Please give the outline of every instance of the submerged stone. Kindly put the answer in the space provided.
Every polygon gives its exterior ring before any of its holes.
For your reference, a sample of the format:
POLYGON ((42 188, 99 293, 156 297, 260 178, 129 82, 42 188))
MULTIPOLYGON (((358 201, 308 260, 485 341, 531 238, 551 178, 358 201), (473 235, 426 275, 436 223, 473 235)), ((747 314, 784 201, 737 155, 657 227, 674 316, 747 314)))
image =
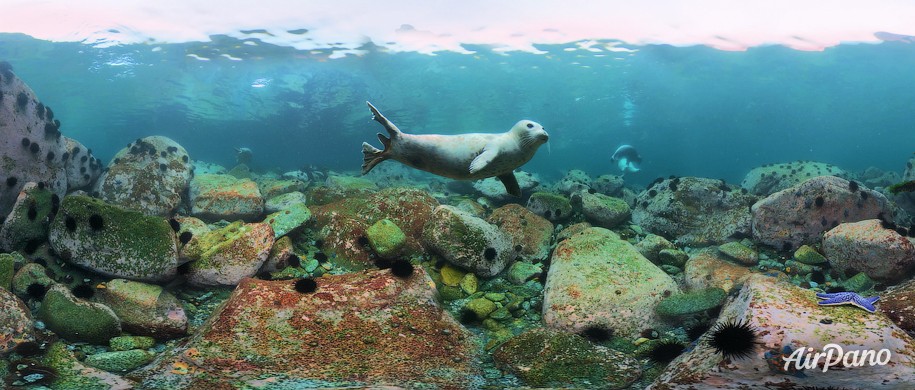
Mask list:
POLYGON ((378 256, 389 259, 397 256, 406 243, 406 236, 400 228, 395 223, 388 219, 383 219, 376 222, 366 230, 366 236, 372 248, 378 256))
POLYGON ((197 286, 233 286, 237 284, 244 278, 255 275, 266 260, 274 243, 274 232, 269 225, 262 223, 245 224, 239 221, 228 225, 223 228, 209 232, 188 244, 182 253, 187 260, 193 261, 188 268, 187 280, 191 284, 197 286))
POLYGON ((100 345, 107 345, 109 340, 121 333, 121 326, 120 321, 113 311, 104 305, 77 298, 64 285, 54 284, 46 294, 38 311, 38 315, 51 331, 71 341, 83 341, 100 345))

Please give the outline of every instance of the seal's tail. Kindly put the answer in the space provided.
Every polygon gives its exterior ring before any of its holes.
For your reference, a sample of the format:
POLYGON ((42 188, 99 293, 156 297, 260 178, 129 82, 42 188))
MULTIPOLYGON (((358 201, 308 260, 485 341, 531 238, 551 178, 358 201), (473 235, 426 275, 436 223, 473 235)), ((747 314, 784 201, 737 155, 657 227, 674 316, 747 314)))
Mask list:
POLYGON ((392 139, 397 139, 402 133, 397 127, 380 113, 370 102, 366 102, 373 115, 373 119, 383 125, 390 135, 390 139, 381 134, 376 134, 383 145, 384 149, 380 150, 367 143, 363 142, 363 156, 362 175, 366 174, 373 169, 375 165, 389 158, 388 154, 392 139))

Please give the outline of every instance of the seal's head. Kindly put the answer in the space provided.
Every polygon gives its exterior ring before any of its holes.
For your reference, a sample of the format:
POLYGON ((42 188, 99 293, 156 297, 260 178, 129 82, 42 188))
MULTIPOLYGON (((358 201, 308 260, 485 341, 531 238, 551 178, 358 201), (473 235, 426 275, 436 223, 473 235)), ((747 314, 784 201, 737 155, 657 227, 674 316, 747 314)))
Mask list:
POLYGON ((549 135, 540 124, 529 120, 521 120, 514 125, 511 131, 518 139, 522 149, 532 147, 535 149, 548 141, 549 135))

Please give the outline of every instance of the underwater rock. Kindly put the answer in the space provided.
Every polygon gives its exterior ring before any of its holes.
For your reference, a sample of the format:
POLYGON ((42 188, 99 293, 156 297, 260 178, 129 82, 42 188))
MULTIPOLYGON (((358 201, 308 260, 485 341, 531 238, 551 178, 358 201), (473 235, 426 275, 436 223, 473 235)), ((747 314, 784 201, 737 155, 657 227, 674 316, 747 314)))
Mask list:
POLYGON ((556 234, 556 243, 560 242, 580 233, 592 227, 591 223, 585 222, 581 222, 572 224, 565 227, 556 234))
POLYGON ((119 390, 133 389, 136 384, 115 374, 110 373, 85 365, 76 358, 65 343, 58 341, 51 344, 41 362, 56 373, 57 378, 53 382, 51 388, 56 389, 96 389, 119 390))
POLYGON ((252 172, 249 166, 245 164, 238 164, 229 170, 226 174, 233 177, 237 179, 255 179, 257 175, 252 172))
POLYGON ((656 264, 660 263, 659 253, 663 250, 668 249, 676 249, 676 247, 664 237, 649 233, 640 241, 635 246, 642 255, 651 261, 656 264))
POLYGON ((721 180, 691 177, 683 177, 657 181, 639 194, 636 202, 637 206, 632 210, 632 222, 652 233, 664 236, 669 239, 674 239, 681 245, 699 246, 712 245, 729 241, 735 237, 749 236, 751 228, 751 215, 748 208, 757 199, 753 196, 742 192, 735 186, 729 186, 721 180))
POLYGON ((352 197, 366 196, 379 190, 379 187, 373 182, 367 179, 359 177, 341 176, 332 175, 327 177, 323 186, 313 186, 308 190, 307 194, 310 204, 321 205, 332 203, 352 197))
POLYGON ((902 177, 898 172, 892 171, 884 171, 878 168, 871 166, 866 169, 858 175, 858 177, 864 186, 871 188, 882 187, 888 187, 896 183, 903 181, 902 177))
POLYGON ((324 243, 322 250, 329 256, 336 255, 335 264, 354 269, 364 269, 374 266, 370 256, 371 250, 365 237, 365 230, 380 219, 390 219, 406 234, 406 242, 403 251, 404 257, 425 252, 420 242, 422 235, 423 227, 432 215, 432 211, 439 203, 424 191, 406 188, 390 188, 366 195, 353 196, 334 203, 310 207, 316 223, 320 228, 319 237, 324 243))
POLYGON ((27 300, 30 298, 36 298, 40 300, 42 296, 32 297, 35 293, 37 286, 41 286, 38 292, 42 292, 48 289, 54 282, 48 275, 48 271, 41 265, 34 263, 27 263, 20 268, 13 277, 12 282, 12 292, 22 299, 27 300))
POLYGON ((207 174, 227 174, 228 170, 224 167, 218 164, 201 161, 193 161, 193 176, 197 176, 207 174))
POLYGON ((271 214, 266 217, 263 222, 271 226, 274 232, 275 238, 278 238, 291 232, 302 226, 311 219, 311 211, 302 203, 296 203, 288 208, 271 214))
POLYGON ((558 244, 554 252, 544 288, 543 309, 543 321, 549 327, 578 334, 590 326, 612 329, 616 335, 623 337, 637 337, 644 328, 657 328, 663 325, 661 318, 654 312, 654 307, 663 297, 680 292, 676 282, 662 270, 640 254, 636 248, 611 231, 602 228, 592 227, 558 244))
POLYGON ((583 171, 575 169, 568 171, 564 177, 554 185, 554 191, 566 195, 568 195, 591 188, 591 178, 583 171))
POLYGON ((60 198, 68 192, 83 188, 97 177, 101 171, 100 163, 79 143, 62 136, 60 132, 60 122, 54 119, 50 109, 38 100, 35 93, 10 70, 7 76, 3 77, 3 96, 7 97, 0 100, 0 156, 3 162, 0 166, 0 216, 5 216, 10 212, 23 186, 29 182, 43 183, 60 198))
MULTIPOLYGON (((496 201, 512 200, 514 198, 506 192, 504 184, 496 178, 492 177, 473 182, 473 188, 482 194, 486 198, 496 201)), ((514 175, 523 193, 529 193, 539 187, 541 181, 533 174, 523 171, 514 171, 514 175)))
POLYGON ((842 273, 849 271, 856 272, 862 272, 871 278, 879 282, 890 283, 896 282, 906 277, 915 266, 915 247, 912 240, 899 234, 894 230, 883 228, 880 220, 866 220, 853 223, 843 223, 825 233, 822 246, 824 254, 829 260, 833 268, 842 273))
POLYGON ((551 222, 557 222, 566 220, 572 215, 572 207, 570 201, 565 197, 551 193, 543 192, 536 192, 530 196, 526 206, 530 211, 545 218, 551 222))
POLYGON ((794 252, 793 257, 795 260, 803 264, 812 265, 817 265, 825 263, 828 261, 825 257, 818 252, 812 247, 808 245, 802 245, 794 252))
POLYGON ((308 186, 308 182, 295 179, 291 180, 287 180, 263 177, 256 180, 261 194, 264 199, 271 199, 283 195, 296 192, 300 193, 304 193, 308 186))
POLYGON ((721 306, 727 296, 727 292, 718 287, 713 287, 704 289, 691 291, 680 294, 675 294, 661 300, 655 308, 656 312, 663 317, 675 317, 696 314, 721 306))
POLYGON ((306 204, 306 197, 304 193, 295 191, 293 192, 287 193, 273 197, 267 199, 265 203, 265 212, 272 213, 288 208, 296 204, 306 204))
POLYGON ((151 349, 155 344, 155 339, 147 336, 118 336, 109 340, 109 349, 112 351, 125 351, 135 349, 151 349))
POLYGON ((549 255, 550 243, 554 227, 552 223, 518 204, 508 204, 493 211, 486 221, 496 226, 510 237, 514 254, 512 258, 519 258, 524 261, 531 262, 539 262, 545 260, 549 255))
POLYGON ((521 261, 516 261, 510 266, 506 276, 507 279, 511 282, 518 285, 522 285, 531 280, 541 275, 542 271, 541 265, 537 264, 533 264, 521 261))
MULTIPOLYGON (((898 192, 896 195, 888 194, 898 207, 902 209, 911 215, 915 215, 915 192, 898 192)), ((902 178, 892 183, 893 184, 908 182, 915 180, 915 157, 912 157, 906 162, 906 166, 902 178)))
POLYGON ((110 204, 151 215, 170 217, 180 205, 189 184, 193 171, 187 151, 175 141, 163 136, 149 136, 132 142, 115 154, 107 169, 95 184, 98 197, 110 204))
POLYGON ((161 286, 120 279, 114 279, 104 284, 105 288, 96 288, 95 300, 109 307, 121 321, 123 330, 139 336, 149 336, 161 340, 167 340, 187 335, 188 319, 182 306, 175 296, 164 290, 161 286))
POLYGON ((126 210, 91 197, 70 195, 63 199, 58 213, 50 227, 49 240, 54 251, 69 263, 83 267, 107 276, 150 282, 170 281, 176 274, 177 262, 177 245, 175 235, 168 223, 163 218, 147 216, 135 211, 126 210))
POLYGON ((121 324, 119 319, 110 308, 102 304, 76 298, 67 287, 61 284, 54 284, 46 293, 37 315, 47 326, 52 331, 58 335, 70 341, 83 341, 99 345, 107 345, 109 340, 121 333, 121 324))
POLYGON ((450 206, 437 206, 423 229, 422 241, 424 245, 440 255, 449 262, 472 271, 479 276, 488 278, 494 276, 503 270, 514 257, 511 237, 494 225, 450 206))
POLYGON ((911 363, 915 357, 914 340, 882 315, 867 313, 853 306, 820 306, 814 292, 773 278, 757 274, 748 279, 737 297, 729 300, 721 310, 718 324, 733 321, 745 322, 754 330, 759 344, 752 345, 747 358, 725 358, 710 345, 708 332, 692 350, 677 357, 649 388, 655 390, 688 389, 744 389, 755 388, 764 383, 778 384, 782 388, 875 388, 899 390, 910 389, 915 380, 915 367, 911 363), (847 353, 853 350, 871 350, 877 352, 884 348, 890 350, 890 364, 847 368, 835 366, 824 373, 822 358, 818 368, 804 370, 797 376, 784 373, 784 361, 778 359, 777 366, 770 366, 765 354, 770 351, 781 352, 785 346, 795 351, 804 348, 811 348, 820 353, 827 344, 838 344, 847 353))
POLYGON ((911 304, 915 301, 915 279, 911 279, 888 289, 881 295, 880 299, 875 306, 898 326, 911 334, 915 331, 915 305, 911 304))
POLYGON ((513 337, 497 348, 493 353, 493 359, 500 368, 510 372, 522 380, 526 385, 536 388, 584 388, 607 389, 626 389, 641 376, 640 365, 638 361, 616 350, 592 343, 578 335, 542 328, 535 328, 513 337))
POLYGON ((406 242, 406 236, 400 228, 395 223, 388 219, 383 219, 376 222, 366 230, 366 236, 371 247, 379 257, 386 259, 393 259, 399 254, 406 242))
POLYGON ((184 248, 182 255, 185 259, 193 262, 188 267, 187 280, 191 285, 200 287, 215 286, 236 286, 243 278, 254 276, 266 260, 274 241, 274 231, 267 223, 257 223, 247 224, 237 221, 220 229, 211 231, 191 242, 184 248))
POLYGON ((0 256, 0 289, 5 289, 12 292, 12 281, 15 274, 15 270, 18 268, 17 259, 13 257, 13 255, 6 253, 2 253, 0 256))
POLYGON ((595 190, 597 193, 617 197, 622 194, 622 190, 624 189, 624 180, 622 176, 614 175, 602 175, 591 182, 591 188, 595 190))
POLYGON ((715 249, 706 249, 693 254, 686 263, 684 268, 685 284, 689 290, 699 290, 714 287, 720 288, 727 292, 732 292, 735 288, 739 288, 752 273, 748 268, 728 262, 722 258, 723 255, 715 249))
POLYGON ((630 218, 631 210, 628 203, 621 199, 598 193, 591 194, 587 191, 576 193, 581 197, 582 212, 587 220, 593 225, 610 229, 616 227, 630 218))
POLYGON ((30 311, 26 304, 11 292, 4 288, 0 288, 0 355, 5 355, 12 350, 18 345, 22 343, 35 341, 35 332, 30 311))
POLYGON ((257 387, 270 377, 269 388, 299 388, 308 383, 321 387, 479 388, 483 383, 473 336, 438 305, 432 281, 421 267, 415 267, 412 275, 407 278, 396 277, 388 270, 366 271, 316 278, 317 290, 313 293, 296 291, 297 280, 266 281, 255 279, 244 279, 224 304, 188 342, 164 354, 155 363, 134 374, 143 379, 142 388, 197 389, 218 384, 232 388, 257 387))
POLYGON ((771 164, 754 168, 747 174, 741 183, 741 187, 758 196, 767 196, 779 191, 792 187, 812 178, 822 176, 846 176, 847 174, 844 170, 829 164, 810 161, 794 161, 794 162, 771 164))
POLYGON ((87 356, 83 363, 88 366, 100 369, 109 372, 122 373, 134 370, 152 361, 154 357, 153 353, 143 350, 136 349, 125 351, 101 352, 87 356))
POLYGON ((277 239, 276 239, 268 255, 267 259, 261 267, 258 273, 267 272, 275 272, 280 271, 290 265, 289 260, 293 258, 293 256, 297 256, 292 239, 287 236, 283 236, 277 239))
POLYGON ((258 219, 264 212, 264 201, 255 182, 247 179, 237 179, 229 175, 213 174, 195 175, 190 184, 190 193, 191 215, 204 220, 218 220, 223 219, 231 221, 238 220, 252 221, 258 219))
POLYGON ((52 197, 58 198, 46 187, 39 187, 34 181, 25 185, 16 200, 10 213, 3 222, 0 228, 0 249, 7 251, 14 251, 22 249, 31 243, 47 241, 49 223, 54 216, 54 211, 58 208, 53 205, 52 197))
POLYGON ((775 193, 759 201, 752 206, 754 241, 787 251, 791 251, 803 244, 814 244, 820 241, 824 232, 843 223, 875 218, 881 213, 886 216, 892 216, 888 200, 880 193, 860 186, 853 192, 848 180, 831 176, 821 176, 806 181, 798 185, 775 193))
POLYGON ((759 260, 759 256, 757 251, 739 242, 729 242, 718 246, 718 251, 737 263, 747 266, 752 266, 757 264, 759 260))

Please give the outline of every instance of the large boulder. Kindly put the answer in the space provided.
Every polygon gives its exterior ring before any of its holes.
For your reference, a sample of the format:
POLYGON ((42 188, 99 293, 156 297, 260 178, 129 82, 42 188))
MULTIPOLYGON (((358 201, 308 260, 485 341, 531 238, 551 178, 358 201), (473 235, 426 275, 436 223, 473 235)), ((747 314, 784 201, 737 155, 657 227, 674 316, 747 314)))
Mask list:
POLYGON ((881 314, 869 314, 853 306, 820 306, 814 292, 771 277, 756 274, 748 279, 739 294, 722 307, 718 325, 729 321, 746 323, 754 330, 758 341, 748 352, 749 356, 743 359, 725 358, 710 345, 711 335, 702 338, 694 348, 676 358, 649 388, 654 390, 689 389, 747 389, 758 388, 763 384, 778 384, 779 388, 791 389, 810 388, 844 388, 867 389, 878 387, 882 389, 910 389, 915 380, 915 341, 881 314), (818 368, 801 370, 798 376, 784 373, 786 347, 793 351, 812 347, 811 354, 822 351, 827 344, 839 345, 846 353, 853 351, 888 349, 891 357, 889 364, 859 367, 833 367, 824 373, 822 359, 818 368))
POLYGON ((724 259, 725 255, 714 249, 706 249, 695 253, 691 255, 685 265, 684 272, 684 279, 686 287, 690 290, 700 290, 710 288, 720 288, 728 293, 740 287, 752 273, 749 268, 729 262, 724 259))
POLYGON ((147 216, 135 211, 125 210, 88 196, 68 196, 62 201, 59 212, 50 226, 49 240, 53 249, 65 261, 108 276, 150 282, 168 281, 174 277, 178 266, 176 237, 168 222, 162 218, 147 216))
POLYGON ((587 191, 583 191, 578 194, 581 200, 582 212, 586 219, 595 226, 603 227, 608 229, 616 227, 630 218, 631 210, 629 204, 624 200, 599 193, 590 193, 587 191))
POLYGON ((274 243, 274 233, 270 225, 263 223, 244 224, 240 220, 221 229, 211 231, 189 242, 182 252, 184 259, 192 262, 189 266, 186 277, 188 282, 195 286, 233 286, 239 283, 242 279, 255 275, 266 260, 274 243))
POLYGON ((247 221, 254 221, 262 215, 264 210, 264 201, 256 183, 248 179, 238 179, 228 174, 203 174, 194 176, 190 184, 190 195, 191 215, 206 220, 216 220, 223 219, 231 221, 241 219, 247 221))
MULTIPOLYGON (((504 184, 498 179, 493 177, 473 182, 473 188, 480 192, 485 197, 493 200, 500 201, 510 200, 513 197, 506 192, 504 184)), ((539 178, 527 172, 521 171, 515 171, 514 174, 522 193, 529 193, 534 190, 539 186, 540 182, 539 178)))
POLYGON ((0 288, 0 355, 5 355, 21 343, 30 342, 35 340, 35 332, 30 311, 23 301, 22 301, 6 288, 0 288))
POLYGON ((48 234, 48 227, 50 220, 54 218, 54 214, 58 209, 60 199, 45 186, 34 183, 27 183, 22 189, 10 213, 3 221, 0 230, 0 249, 7 251, 14 251, 46 241, 48 234))
POLYGON ((662 270, 641 255, 635 247, 611 231, 601 228, 589 228, 559 243, 554 252, 544 288, 543 319, 547 327, 578 333, 590 327, 609 328, 622 337, 637 337, 642 330, 663 326, 661 319, 653 309, 662 298, 680 292, 676 282, 662 270))
POLYGON ((794 162, 770 164, 754 168, 747 174, 742 182, 741 187, 758 196, 767 196, 774 193, 794 186, 814 177, 825 176, 843 176, 848 174, 841 169, 830 164, 810 161, 794 161, 794 162))
POLYGON ((829 260, 833 268, 845 274, 862 272, 872 279, 890 284, 906 277, 915 266, 915 246, 910 238, 904 237, 894 230, 884 228, 880 220, 866 220, 853 223, 843 223, 825 233, 822 247, 825 255, 829 260))
POLYGON ((588 174, 581 170, 574 169, 567 172, 565 176, 554 185, 555 191, 569 196, 570 194, 591 188, 591 182, 592 180, 588 174))
POLYGON ((118 336, 122 330, 120 320, 112 310, 103 304, 88 301, 75 297, 63 284, 55 284, 46 292, 37 316, 55 333, 71 341, 82 341, 105 346, 110 338, 118 336))
POLYGON ((493 358, 497 365, 522 379, 525 384, 539 388, 579 388, 626 389, 641 376, 640 365, 638 361, 616 350, 602 346, 593 344, 581 336, 544 328, 534 328, 510 339, 496 349, 493 354, 493 358))
POLYGON ((536 192, 529 197, 526 207, 532 212, 543 217, 552 222, 558 222, 566 220, 572 215, 572 206, 568 198, 556 194, 545 192, 536 192))
POLYGON ((538 262, 544 260, 549 256, 550 244, 553 231, 553 224, 546 219, 517 204, 508 204, 493 211, 487 219, 488 222, 498 227, 510 236, 515 256, 525 261, 532 262, 538 262))
POLYGON ((372 251, 366 236, 366 230, 381 219, 389 219, 400 228, 407 238, 401 251, 401 255, 408 256, 426 252, 420 242, 424 226, 431 217, 433 208, 439 203, 427 193, 420 190, 404 188, 388 188, 366 195, 352 196, 333 203, 309 207, 313 214, 317 226, 321 227, 318 235, 323 243, 323 251, 329 255, 336 255, 334 260, 335 264, 354 269, 363 269, 374 267, 371 257, 372 251))
POLYGON ((115 279, 106 283, 104 288, 96 289, 96 300, 108 306, 117 316, 121 321, 122 329, 135 335, 154 337, 161 340, 165 340, 180 337, 187 334, 188 326, 188 319, 183 307, 176 297, 160 286, 121 279, 115 279))
POLYGON ((823 233, 843 223, 875 218, 882 214, 889 219, 891 214, 889 203, 881 193, 853 184, 844 179, 832 176, 821 176, 772 194, 752 205, 753 222, 752 231, 754 241, 787 251, 793 250, 804 244, 814 244, 820 241, 823 233))
POLYGON ((898 326, 910 334, 915 334, 915 304, 915 279, 911 279, 888 289, 882 294, 880 299, 876 304, 878 310, 889 318, 898 326))
POLYGON ((491 277, 502 271, 514 257, 514 252, 511 237, 494 225, 451 206, 437 206, 432 216, 423 229, 423 244, 451 263, 470 270, 481 277, 491 277))
POLYGON ((720 180, 691 177, 683 177, 657 181, 639 194, 636 200, 636 206, 632 211, 632 221, 651 233, 660 235, 684 245, 710 245, 722 243, 737 237, 748 236, 750 232, 751 218, 749 207, 755 200, 755 196, 746 193, 735 186, 730 186, 720 180))
POLYGON ((148 215, 171 216, 180 205, 193 173, 193 169, 187 152, 183 147, 171 139, 161 136, 150 136, 132 142, 115 154, 107 169, 96 183, 96 190, 100 198, 109 203, 125 208, 142 212, 148 215))
POLYGON ((336 387, 477 388, 482 385, 473 336, 438 305, 432 280, 418 266, 410 277, 402 279, 385 270, 367 271, 316 278, 316 292, 297 291, 298 280, 269 281, 246 279, 240 283, 229 298, 198 332, 185 343, 164 354, 154 363, 137 374, 145 388, 196 389, 216 386, 236 388, 258 387, 269 381, 269 387, 296 388, 303 386, 336 387))

